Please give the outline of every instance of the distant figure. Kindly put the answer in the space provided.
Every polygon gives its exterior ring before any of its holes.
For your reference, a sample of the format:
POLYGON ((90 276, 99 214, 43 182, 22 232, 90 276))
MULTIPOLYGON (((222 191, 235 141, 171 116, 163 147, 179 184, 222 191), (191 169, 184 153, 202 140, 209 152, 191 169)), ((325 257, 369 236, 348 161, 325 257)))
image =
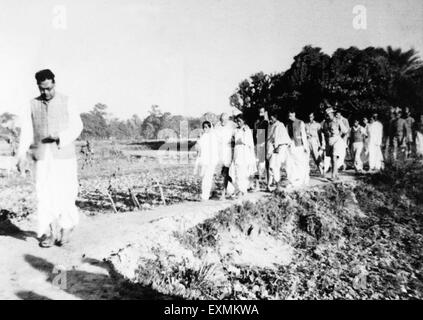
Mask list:
POLYGON ((340 111, 336 111, 336 117, 339 122, 341 122, 346 129, 346 132, 341 134, 344 143, 345 151, 344 153, 340 155, 339 164, 339 169, 343 171, 346 167, 345 161, 346 153, 348 149, 350 133, 350 127, 349 122, 347 118, 343 117, 340 111))
POLYGON ((363 173, 363 167, 362 156, 364 145, 364 141, 367 136, 367 133, 364 127, 361 126, 358 119, 355 119, 350 131, 350 138, 349 140, 351 144, 351 152, 354 162, 354 166, 356 173, 363 173))
POLYGON ((212 124, 208 121, 204 121, 202 124, 203 133, 197 143, 197 157, 195 166, 194 170, 194 174, 199 174, 202 180, 201 185, 201 200, 204 201, 209 200, 212 187, 213 183, 213 179, 215 171, 218 161, 218 147, 216 137, 212 131, 212 124))
POLYGON ((218 153, 219 163, 218 165, 222 167, 221 173, 224 179, 223 184, 223 192, 221 196, 221 200, 225 199, 225 197, 233 192, 229 192, 228 186, 232 186, 233 180, 229 173, 229 169, 232 162, 233 156, 233 143, 236 126, 235 123, 230 120, 228 114, 222 113, 220 117, 220 121, 215 128, 215 134, 217 139, 218 147, 218 153))
POLYGON ((309 149, 306 131, 304 122, 296 118, 296 114, 294 110, 290 110, 289 112, 288 133, 291 139, 291 143, 289 148, 286 168, 288 181, 290 187, 296 187, 308 184, 310 171, 309 162, 309 149))
POLYGON ((418 122, 415 127, 416 129, 416 154, 419 158, 423 157, 423 115, 420 115, 420 118, 418 122))
POLYGON ((322 155, 321 148, 320 134, 321 130, 321 124, 315 121, 314 113, 309 114, 309 123, 306 123, 305 127, 309 146, 310 152, 317 167, 322 175, 324 174, 324 156, 322 155))
POLYGON ((378 114, 374 112, 367 130, 368 134, 368 145, 369 171, 378 171, 384 168, 384 160, 382 152, 383 127, 382 123, 378 119, 378 114))
POLYGON ((234 171, 235 184, 237 191, 236 195, 243 195, 247 193, 250 182, 250 178, 257 172, 257 168, 254 150, 254 142, 252 132, 251 130, 245 122, 243 115, 238 115, 236 118, 237 127, 234 138, 235 142, 233 163, 234 171))
POLYGON ((368 139, 369 135, 368 133, 369 125, 369 121, 368 117, 363 117, 362 122, 363 127, 366 133, 366 135, 364 138, 363 148, 362 157, 361 156, 363 164, 367 164, 368 162, 368 152, 369 154, 368 145, 368 139))
POLYGON ((412 152, 414 141, 414 132, 415 120, 411 115, 410 111, 408 107, 406 107, 404 111, 404 116, 406 128, 405 144, 406 148, 406 155, 405 153, 406 159, 410 157, 412 152))
MULTIPOLYGON (((325 114, 326 118, 322 126, 323 144, 323 148, 326 152, 326 156, 331 159, 331 163, 332 179, 334 180, 338 179, 338 169, 345 153, 345 143, 342 136, 348 134, 348 129, 343 122, 335 118, 333 108, 330 107, 325 110, 325 114)), ((327 171, 325 167, 325 173, 327 171)))
POLYGON ((82 122, 77 110, 71 103, 68 97, 55 91, 55 75, 49 70, 41 70, 34 75, 41 95, 30 102, 30 108, 23 114, 19 149, 18 154, 18 170, 23 171, 27 150, 32 144, 32 155, 35 162, 35 185, 37 200, 38 229, 39 245, 43 247, 50 247, 55 244, 60 246, 67 242, 72 231, 79 221, 79 215, 75 203, 78 191, 77 166, 75 147, 75 142, 82 130, 82 122))
POLYGON ((390 108, 390 113, 389 118, 386 122, 384 126, 385 147, 384 154, 385 159, 391 159, 391 154, 390 156, 392 142, 391 140, 394 135, 394 123, 396 119, 396 109, 393 107, 390 108))
POLYGON ((259 188, 259 183, 263 176, 267 184, 268 179, 269 169, 269 164, 266 157, 267 153, 266 141, 268 137, 269 123, 268 113, 264 107, 259 108, 259 118, 256 122, 254 127, 256 143, 257 172, 256 189, 258 192, 259 188))
POLYGON ((278 119, 276 113, 273 112, 269 114, 270 119, 270 125, 267 143, 267 157, 269 164, 269 176, 267 188, 269 192, 274 189, 272 184, 278 185, 280 181, 281 177, 280 171, 282 166, 286 164, 288 153, 288 147, 291 142, 290 138, 284 124, 278 119))
POLYGON ((398 149, 402 153, 404 153, 406 148, 405 144, 407 131, 405 119, 402 118, 402 113, 401 109, 397 109, 395 113, 396 117, 393 121, 390 134, 391 134, 390 139, 390 143, 392 158, 393 161, 396 161, 398 156, 398 149))

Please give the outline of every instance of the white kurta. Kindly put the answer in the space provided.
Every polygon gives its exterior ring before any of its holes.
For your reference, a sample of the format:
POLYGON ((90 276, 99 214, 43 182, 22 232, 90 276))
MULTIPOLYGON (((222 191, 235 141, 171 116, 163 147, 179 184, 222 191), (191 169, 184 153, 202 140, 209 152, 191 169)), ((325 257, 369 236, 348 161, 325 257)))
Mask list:
POLYGON ((201 188, 201 198, 204 200, 208 200, 210 196, 215 171, 218 160, 218 146, 216 137, 215 132, 211 131, 203 134, 200 138, 197 143, 198 155, 195 166, 194 173, 198 173, 202 179, 201 188))
POLYGON ((233 155, 232 146, 232 140, 234 136, 235 132, 235 125, 232 121, 228 121, 228 122, 224 127, 220 124, 216 125, 215 130, 218 145, 218 149, 219 165, 226 167, 230 167, 232 160, 233 155))
POLYGON ((286 128, 284 124, 278 121, 271 125, 269 129, 269 133, 267 143, 267 147, 268 153, 267 157, 269 160, 269 186, 273 181, 278 183, 281 177, 280 173, 282 165, 285 165, 288 154, 288 146, 291 142, 289 135, 286 128))
MULTIPOLYGON (((47 145, 45 157, 41 160, 35 161, 35 184, 37 203, 37 212, 38 224, 37 233, 39 237, 50 232, 50 228, 56 227, 66 229, 74 228, 79 223, 79 215, 75 203, 78 192, 77 167, 77 162, 76 158, 64 159, 54 159, 51 152, 51 145, 47 145)), ((78 110, 70 104, 68 104, 69 120, 69 125, 66 130, 59 133, 60 143, 59 147, 66 146, 74 142, 81 133, 83 126, 78 110)), ((30 109, 24 111, 20 118, 21 126, 21 135, 18 153, 18 157, 24 158, 26 153, 33 142, 33 134, 32 121, 30 109)))
POLYGON ((256 162, 255 158, 254 145, 253 137, 251 129, 245 124, 244 127, 240 128, 235 131, 235 146, 234 153, 233 170, 233 174, 235 185, 240 192, 246 193, 248 189, 249 183, 249 178, 257 172, 256 162))
POLYGON ((383 125, 379 121, 375 121, 368 125, 368 148, 369 170, 379 170, 383 168, 383 160, 384 162, 381 146, 382 146, 383 132, 383 125))

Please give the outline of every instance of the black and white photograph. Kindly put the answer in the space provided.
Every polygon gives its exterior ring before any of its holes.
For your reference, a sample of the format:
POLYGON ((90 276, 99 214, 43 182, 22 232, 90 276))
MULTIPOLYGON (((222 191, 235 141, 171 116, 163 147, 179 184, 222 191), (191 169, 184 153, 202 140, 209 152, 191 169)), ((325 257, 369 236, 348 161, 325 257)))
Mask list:
POLYGON ((421 300, 423 296, 423 0, 63 0, 0 0, 0 300, 161 300, 157 313, 169 319, 224 315, 263 315, 263 300, 421 300), (209 306, 194 304, 206 300, 209 306))

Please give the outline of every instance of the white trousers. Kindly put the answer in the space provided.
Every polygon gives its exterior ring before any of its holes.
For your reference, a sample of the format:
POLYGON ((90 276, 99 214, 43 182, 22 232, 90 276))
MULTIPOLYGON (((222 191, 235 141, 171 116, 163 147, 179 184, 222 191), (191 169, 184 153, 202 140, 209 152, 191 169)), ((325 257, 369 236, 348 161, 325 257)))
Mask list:
POLYGON ((286 164, 287 177, 290 184, 294 186, 298 186, 305 185, 309 183, 309 175, 310 171, 309 160, 309 153, 305 151, 303 146, 293 146, 289 149, 286 164))
POLYGON ((286 165, 286 163, 288 152, 288 147, 284 145, 280 147, 279 153, 272 153, 269 159, 269 184, 273 183, 271 182, 279 183, 279 182, 281 178, 281 169, 283 165, 286 165))
POLYGON ((75 227, 79 222, 79 214, 75 203, 78 192, 77 165, 76 159, 56 159, 52 158, 51 153, 47 151, 45 159, 36 162, 35 167, 35 183, 37 202, 37 208, 38 226, 37 233, 39 237, 50 232, 51 228, 59 227, 57 228, 69 229, 75 227))

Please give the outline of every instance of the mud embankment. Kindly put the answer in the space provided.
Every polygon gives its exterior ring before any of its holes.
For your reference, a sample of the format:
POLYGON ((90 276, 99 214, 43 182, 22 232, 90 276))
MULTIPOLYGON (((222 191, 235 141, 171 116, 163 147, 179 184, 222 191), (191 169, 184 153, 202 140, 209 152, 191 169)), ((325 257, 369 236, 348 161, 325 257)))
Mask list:
POLYGON ((152 243, 141 252, 134 247, 123 249, 109 259, 114 269, 134 284, 149 286, 161 293, 188 299, 410 299, 423 297, 423 254, 421 249, 423 244, 423 170, 419 163, 402 168, 389 168, 383 173, 366 177, 359 181, 326 185, 302 191, 275 193, 272 197, 253 203, 246 202, 221 211, 215 216, 182 231, 174 231, 166 238, 166 242, 152 243))

